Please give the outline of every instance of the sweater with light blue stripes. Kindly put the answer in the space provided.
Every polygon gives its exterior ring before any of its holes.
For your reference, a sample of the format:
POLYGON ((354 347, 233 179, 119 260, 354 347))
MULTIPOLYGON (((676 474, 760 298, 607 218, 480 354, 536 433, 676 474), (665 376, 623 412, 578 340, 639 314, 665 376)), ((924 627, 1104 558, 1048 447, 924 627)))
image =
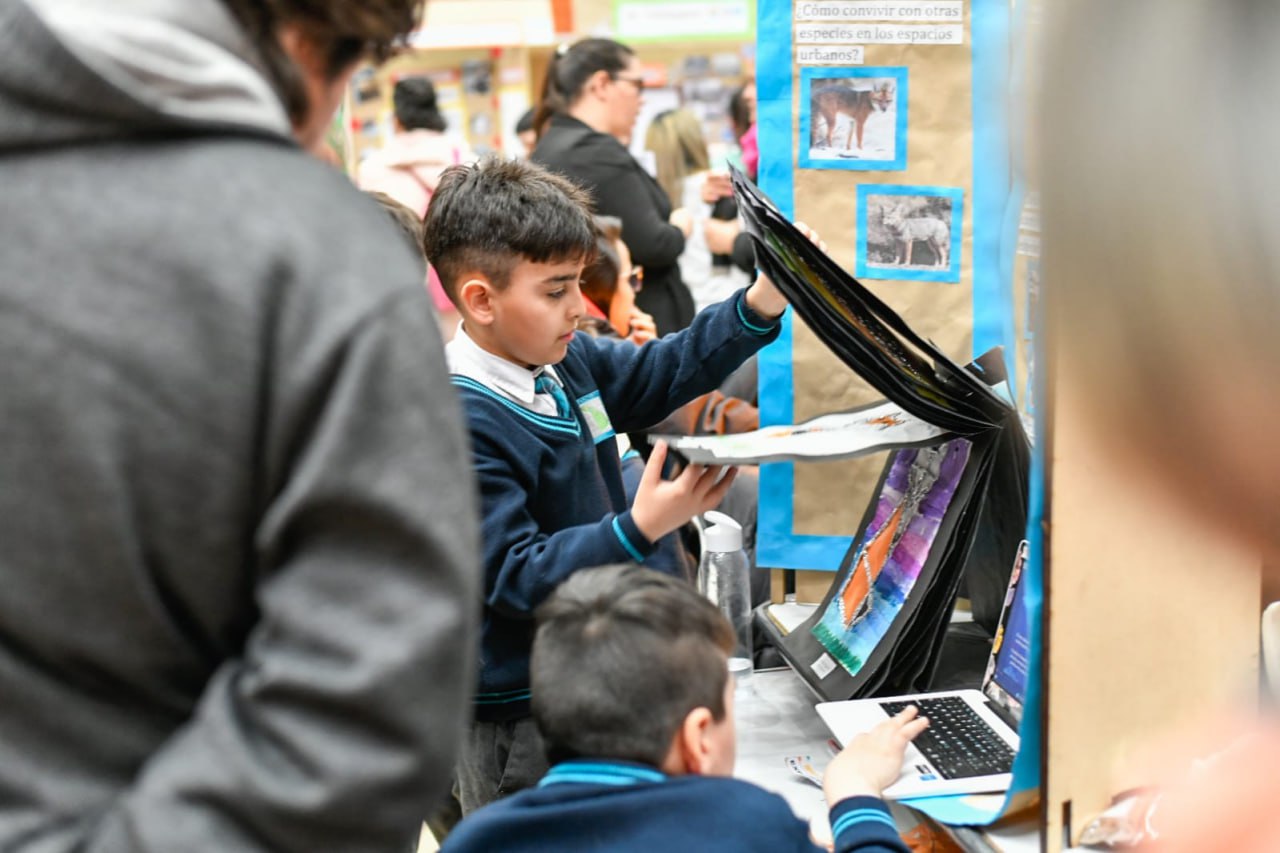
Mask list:
POLYGON ((688 329, 638 347, 631 343, 576 334, 556 371, 572 403, 571 417, 549 416, 532 411, 467 376, 451 377, 463 401, 471 434, 473 461, 482 501, 482 539, 485 595, 476 719, 511 720, 529 715, 529 659, 534 631, 533 610, 571 573, 582 568, 643 559, 654 547, 635 525, 626 500, 615 432, 640 431, 658 422, 686 402, 717 387, 741 363, 778 336, 778 326, 749 310, 741 292, 699 314, 688 329))
MULTIPOLYGON (((525 790, 478 810, 461 822, 446 839, 441 853, 476 853, 499 850, 509 853, 573 853, 605 850, 615 853, 812 853, 822 850, 810 841, 808 825, 795 816, 784 799, 743 780, 704 776, 668 776, 651 767, 626 762, 575 760, 553 766, 536 788, 525 790)), ((843 800, 829 810, 835 853, 909 853, 883 801, 860 795, 843 800)))

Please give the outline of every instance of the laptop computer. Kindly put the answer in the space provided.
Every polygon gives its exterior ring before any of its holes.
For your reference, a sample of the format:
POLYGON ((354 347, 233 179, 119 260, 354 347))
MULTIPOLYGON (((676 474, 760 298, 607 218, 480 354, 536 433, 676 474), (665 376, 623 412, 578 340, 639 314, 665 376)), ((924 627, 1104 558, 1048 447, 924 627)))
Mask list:
POLYGON ((1013 760, 1019 745, 1018 731, 1027 687, 1030 638, 1025 602, 1020 592, 1028 545, 1025 541, 1019 547, 1007 590, 998 630, 988 662, 981 690, 966 690, 821 703, 815 708, 842 746, 908 706, 915 705, 930 721, 930 727, 908 746, 900 777, 883 793, 888 799, 1005 791, 1010 785, 1013 760))

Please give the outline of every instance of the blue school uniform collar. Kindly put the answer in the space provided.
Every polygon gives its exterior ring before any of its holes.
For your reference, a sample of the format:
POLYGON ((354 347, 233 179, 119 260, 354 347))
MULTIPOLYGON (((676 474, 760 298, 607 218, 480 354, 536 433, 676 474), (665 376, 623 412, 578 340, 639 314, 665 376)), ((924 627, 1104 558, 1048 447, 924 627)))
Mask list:
POLYGON ((667 779, 666 774, 650 766, 636 763, 603 759, 574 759, 557 764, 548 771, 539 783, 538 787, 560 784, 582 784, 622 786, 659 783, 667 779))

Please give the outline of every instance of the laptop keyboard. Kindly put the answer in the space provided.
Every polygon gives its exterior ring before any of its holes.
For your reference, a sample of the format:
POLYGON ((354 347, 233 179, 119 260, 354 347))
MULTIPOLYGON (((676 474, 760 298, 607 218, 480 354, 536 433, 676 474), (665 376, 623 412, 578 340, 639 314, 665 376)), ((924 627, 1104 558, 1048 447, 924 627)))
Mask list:
POLYGON ((960 697, 923 698, 910 701, 886 701, 878 704, 892 716, 911 706, 915 705, 931 725, 912 741, 944 779, 954 779, 1011 773, 1015 751, 960 697))

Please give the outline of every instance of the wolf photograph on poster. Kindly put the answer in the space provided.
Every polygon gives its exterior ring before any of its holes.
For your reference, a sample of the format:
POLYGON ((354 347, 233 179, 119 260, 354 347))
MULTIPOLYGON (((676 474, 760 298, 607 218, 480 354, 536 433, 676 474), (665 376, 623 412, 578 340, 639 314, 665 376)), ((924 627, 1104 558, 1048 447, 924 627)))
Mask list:
POLYGON ((866 278, 958 282, 960 278, 960 255, 963 220, 963 191, 955 188, 923 187, 892 185, 862 185, 858 187, 856 275, 866 278))
POLYGON ((801 76, 801 100, 800 167, 817 169, 902 170, 906 168, 907 140, 907 70, 900 67, 871 67, 867 68, 805 68, 801 76))

